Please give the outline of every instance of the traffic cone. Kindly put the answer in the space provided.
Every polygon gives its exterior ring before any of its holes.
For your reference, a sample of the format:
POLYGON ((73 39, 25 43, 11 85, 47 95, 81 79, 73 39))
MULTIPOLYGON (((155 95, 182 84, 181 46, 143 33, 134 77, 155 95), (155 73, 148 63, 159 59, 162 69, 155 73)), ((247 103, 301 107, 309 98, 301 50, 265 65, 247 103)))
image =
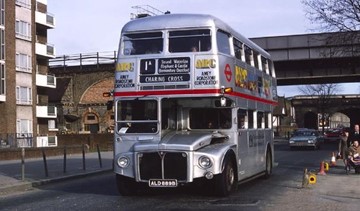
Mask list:
POLYGON ((326 175, 326 174, 324 170, 324 162, 323 160, 320 164, 320 171, 316 174, 321 175, 326 175))
POLYGON ((330 166, 336 166, 336 161, 335 152, 333 152, 332 155, 331 159, 330 166))
POLYGON ((324 162, 324 170, 325 172, 329 171, 329 163, 328 162, 324 162))

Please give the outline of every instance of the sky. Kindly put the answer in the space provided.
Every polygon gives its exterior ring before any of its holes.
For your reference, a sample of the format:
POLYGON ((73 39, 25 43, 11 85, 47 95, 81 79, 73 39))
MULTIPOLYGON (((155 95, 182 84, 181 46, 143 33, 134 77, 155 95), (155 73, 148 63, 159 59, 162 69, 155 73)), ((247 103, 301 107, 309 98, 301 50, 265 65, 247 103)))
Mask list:
MULTIPOLYGON (((48 12, 55 16, 55 28, 48 31, 48 42, 55 45, 56 53, 57 56, 73 54, 113 51, 117 51, 119 42, 121 29, 130 19, 132 13, 136 13, 139 11, 133 6, 145 5, 149 5, 163 12, 168 11, 172 13, 191 13, 210 14, 215 16, 227 23, 233 28, 246 37, 250 38, 259 37, 314 33, 315 26, 310 24, 305 15, 304 8, 300 0, 186 0, 76 0, 48 0, 48 12)), ((301 94, 296 86, 282 86, 278 88, 278 95, 289 97, 294 95, 301 94)), ((342 93, 349 94, 358 94, 360 90, 359 83, 342 85, 342 93)))

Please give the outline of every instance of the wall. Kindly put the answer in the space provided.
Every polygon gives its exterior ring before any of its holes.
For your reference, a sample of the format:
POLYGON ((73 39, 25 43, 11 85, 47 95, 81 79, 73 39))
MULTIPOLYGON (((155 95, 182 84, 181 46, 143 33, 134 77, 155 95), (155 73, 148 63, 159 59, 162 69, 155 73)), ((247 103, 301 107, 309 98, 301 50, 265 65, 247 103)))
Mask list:
MULTIPOLYGON (((63 155, 65 146, 66 148, 67 154, 82 153, 83 147, 84 145, 86 152, 91 152, 97 151, 97 145, 99 145, 100 151, 113 151, 113 134, 80 134, 76 135, 68 134, 63 135, 58 135, 58 147, 33 148, 25 148, 25 158, 31 158, 42 157, 42 151, 44 148, 46 156, 52 156, 63 155)), ((0 148, 0 160, 21 160, 21 148, 0 148)))

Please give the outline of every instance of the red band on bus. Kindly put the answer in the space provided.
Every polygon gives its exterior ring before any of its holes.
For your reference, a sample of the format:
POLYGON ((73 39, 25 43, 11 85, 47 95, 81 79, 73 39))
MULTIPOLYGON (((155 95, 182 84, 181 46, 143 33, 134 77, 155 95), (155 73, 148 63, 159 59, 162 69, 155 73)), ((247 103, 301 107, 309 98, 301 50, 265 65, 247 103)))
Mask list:
MULTIPOLYGON (((126 92, 116 92, 115 91, 114 96, 121 97, 129 97, 134 96, 134 97, 138 96, 159 95, 176 95, 197 94, 220 94, 222 90, 218 89, 200 89, 198 90, 167 90, 147 91, 126 92)), ((234 96, 240 97, 246 99, 260 102, 273 105, 276 106, 278 103, 275 101, 262 98, 242 93, 233 91, 233 92, 227 94, 234 96)))

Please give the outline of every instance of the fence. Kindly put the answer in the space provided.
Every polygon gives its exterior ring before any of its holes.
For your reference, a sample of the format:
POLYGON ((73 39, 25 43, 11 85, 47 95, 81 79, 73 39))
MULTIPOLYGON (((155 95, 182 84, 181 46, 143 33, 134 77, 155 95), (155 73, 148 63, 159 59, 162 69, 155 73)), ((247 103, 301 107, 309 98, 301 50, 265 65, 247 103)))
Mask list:
POLYGON ((33 145, 33 134, 31 133, 0 133, 0 148, 9 148, 28 147, 32 147, 33 145))

